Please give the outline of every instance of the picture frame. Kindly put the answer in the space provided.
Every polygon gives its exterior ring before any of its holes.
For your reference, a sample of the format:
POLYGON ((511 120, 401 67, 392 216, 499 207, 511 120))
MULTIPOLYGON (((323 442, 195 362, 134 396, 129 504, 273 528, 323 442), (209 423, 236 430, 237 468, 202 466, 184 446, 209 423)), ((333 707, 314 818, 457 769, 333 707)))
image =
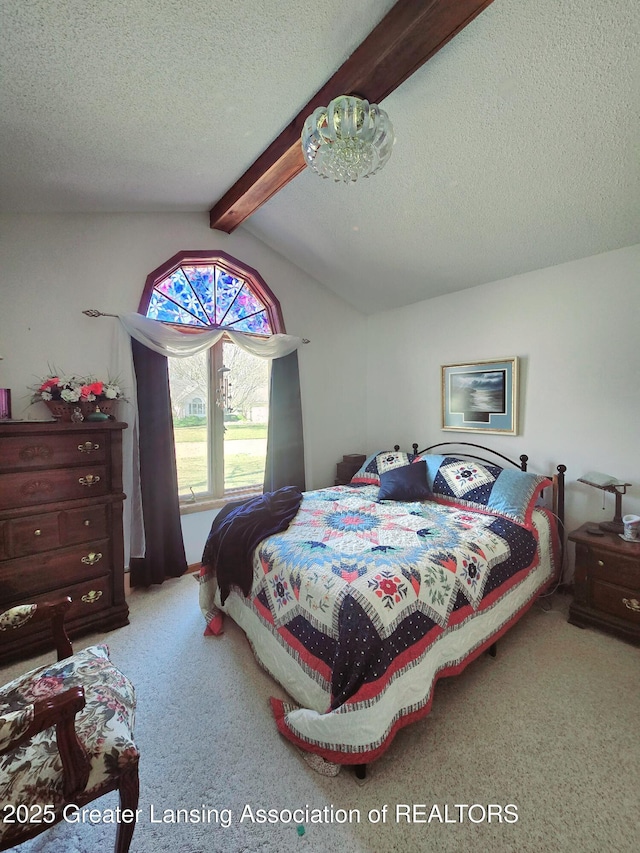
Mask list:
POLYGON ((506 435, 516 435, 518 430, 518 357, 443 365, 441 369, 442 399, 442 430, 489 433, 498 433, 506 435))

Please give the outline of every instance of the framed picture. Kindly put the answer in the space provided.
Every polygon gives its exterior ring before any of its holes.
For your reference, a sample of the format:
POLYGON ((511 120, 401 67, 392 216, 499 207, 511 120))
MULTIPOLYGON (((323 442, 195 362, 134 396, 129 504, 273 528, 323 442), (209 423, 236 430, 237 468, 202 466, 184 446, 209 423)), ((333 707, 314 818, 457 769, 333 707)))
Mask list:
POLYGON ((517 435, 518 393, 518 358, 447 365, 442 365, 442 429, 447 430, 517 435))

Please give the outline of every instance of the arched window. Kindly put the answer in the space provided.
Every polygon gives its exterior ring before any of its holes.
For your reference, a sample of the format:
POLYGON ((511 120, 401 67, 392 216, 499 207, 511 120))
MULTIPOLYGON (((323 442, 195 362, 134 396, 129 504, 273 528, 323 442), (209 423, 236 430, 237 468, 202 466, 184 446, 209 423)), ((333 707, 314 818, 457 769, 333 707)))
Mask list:
MULTIPOLYGON (((249 355, 224 337, 209 350, 187 359, 169 359, 169 375, 171 391, 179 494, 182 502, 195 502, 262 489, 266 452, 269 373, 270 361, 249 355)), ((279 302, 258 272, 223 252, 187 251, 177 254, 148 275, 138 311, 145 316, 186 330, 219 328, 265 336, 285 331, 279 302)))
POLYGON ((258 272, 223 252, 194 251, 179 253, 148 275, 138 311, 150 318, 175 325, 199 328, 223 328, 261 335, 285 332, 280 306, 278 301, 258 272))
POLYGON ((206 409, 205 402, 199 397, 194 397, 190 402, 188 406, 188 410, 189 415, 202 416, 206 415, 206 409))

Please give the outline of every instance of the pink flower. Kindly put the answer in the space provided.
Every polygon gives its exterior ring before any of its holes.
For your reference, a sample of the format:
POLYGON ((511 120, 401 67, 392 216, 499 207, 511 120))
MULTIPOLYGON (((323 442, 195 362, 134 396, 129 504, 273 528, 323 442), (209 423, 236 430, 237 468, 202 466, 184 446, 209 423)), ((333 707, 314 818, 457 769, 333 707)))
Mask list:
POLYGON ((60 676, 43 676, 31 684, 29 691, 29 698, 33 699, 46 698, 54 695, 59 692, 64 683, 64 679, 60 676))
POLYGON ((45 391, 59 384, 59 377, 52 377, 44 382, 40 387, 39 391, 45 391))

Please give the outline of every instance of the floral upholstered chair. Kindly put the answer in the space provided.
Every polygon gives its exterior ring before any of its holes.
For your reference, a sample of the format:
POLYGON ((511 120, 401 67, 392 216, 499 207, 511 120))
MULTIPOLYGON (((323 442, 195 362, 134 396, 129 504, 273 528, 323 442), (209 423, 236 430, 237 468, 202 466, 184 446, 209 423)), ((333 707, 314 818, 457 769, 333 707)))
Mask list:
POLYGON ((12 631, 51 618, 58 657, 58 662, 31 671, 0 687, 0 808, 4 820, 0 828, 0 850, 6 850, 40 833, 62 819, 65 807, 81 807, 112 790, 119 790, 120 814, 115 844, 116 853, 127 853, 133 833, 138 802, 138 750, 134 741, 135 693, 132 683, 110 662, 106 645, 92 646, 74 654, 62 623, 72 600, 68 597, 55 602, 17 606, 0 615, 0 631, 12 631))

